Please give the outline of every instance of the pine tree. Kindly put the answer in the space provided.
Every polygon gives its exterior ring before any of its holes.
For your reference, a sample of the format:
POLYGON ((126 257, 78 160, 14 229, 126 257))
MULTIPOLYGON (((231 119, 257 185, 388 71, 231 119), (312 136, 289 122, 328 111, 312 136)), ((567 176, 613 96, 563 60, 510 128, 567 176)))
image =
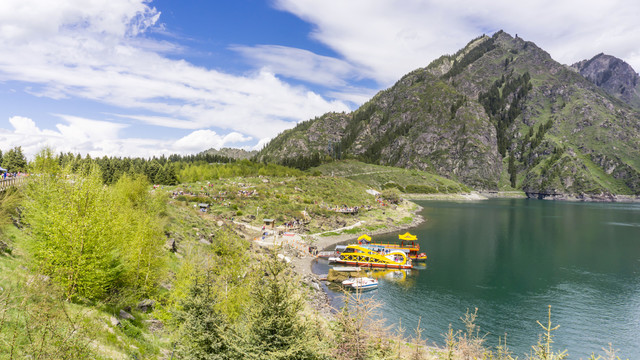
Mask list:
POLYGON ((3 156, 2 163, 2 167, 6 169, 11 172, 27 172, 27 162, 25 157, 20 146, 17 146, 10 150, 3 156))
POLYGON ((510 175, 510 179, 511 187, 514 188, 516 187, 517 177, 517 171, 515 165, 515 161, 513 152, 511 152, 509 157, 508 170, 508 171, 510 175))
POLYGON ((248 342, 248 353, 250 358, 270 360, 285 359, 320 359, 320 355, 311 347, 320 342, 317 338, 311 341, 307 338, 310 332, 307 324, 302 321, 300 314, 304 305, 304 301, 288 274, 288 264, 279 260, 274 254, 268 260, 263 262, 262 270, 265 275, 261 282, 256 285, 253 296, 255 304, 255 308, 249 329, 248 342))
POLYGON ((212 293, 210 277, 198 276, 191 288, 189 294, 180 306, 181 310, 176 315, 176 320, 180 325, 179 329, 180 339, 177 351, 180 358, 198 360, 215 360, 238 359, 242 358, 234 345, 237 341, 232 338, 234 333, 228 319, 220 312, 216 308, 217 299, 212 293))

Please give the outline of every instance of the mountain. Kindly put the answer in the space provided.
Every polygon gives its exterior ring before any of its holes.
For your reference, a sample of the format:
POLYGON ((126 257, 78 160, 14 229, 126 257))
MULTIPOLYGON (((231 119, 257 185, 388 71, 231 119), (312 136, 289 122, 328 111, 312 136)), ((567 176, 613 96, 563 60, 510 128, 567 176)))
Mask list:
POLYGON ((370 163, 425 170, 462 182, 477 189, 490 190, 519 188, 533 196, 567 196, 608 198, 613 194, 640 194, 640 113, 600 88, 573 69, 554 61, 549 54, 533 43, 500 31, 493 35, 476 38, 455 54, 442 56, 427 66, 413 71, 403 77, 390 88, 382 91, 352 113, 330 113, 301 123, 273 139, 257 156, 259 160, 286 162, 296 158, 322 155, 337 158, 356 158, 370 163))
POLYGON ((256 155, 257 151, 247 151, 243 149, 231 148, 222 148, 218 150, 212 148, 202 152, 202 154, 207 154, 224 156, 230 158, 238 160, 249 159, 256 155))
POLYGON ((575 69, 586 78, 613 96, 636 108, 640 108, 640 77, 636 71, 628 64, 622 60, 613 56, 607 55, 601 53, 588 60, 584 60, 570 66, 575 69))

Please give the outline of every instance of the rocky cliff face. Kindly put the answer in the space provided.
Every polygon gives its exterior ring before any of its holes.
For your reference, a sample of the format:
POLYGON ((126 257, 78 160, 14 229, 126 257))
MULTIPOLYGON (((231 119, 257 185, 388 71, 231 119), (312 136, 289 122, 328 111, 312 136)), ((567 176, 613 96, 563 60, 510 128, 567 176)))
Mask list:
POLYGON ((601 53, 588 60, 584 60, 570 66, 580 72, 580 74, 610 94, 626 103, 635 107, 640 108, 640 77, 636 71, 628 64, 619 58, 601 53))
POLYGON ((308 156, 314 153, 336 157, 352 157, 373 163, 426 170, 461 181, 478 189, 504 189, 519 188, 540 196, 564 194, 599 196, 603 194, 640 194, 640 115, 636 110, 613 99, 577 72, 557 62, 535 44, 499 31, 491 37, 483 36, 473 40, 456 54, 439 58, 425 68, 418 69, 406 75, 390 88, 379 93, 353 113, 329 114, 302 123, 278 136, 257 156, 261 159, 280 161, 288 157, 308 156))
POLYGON ((224 156, 230 158, 239 160, 244 159, 249 159, 256 155, 258 151, 247 151, 242 149, 232 148, 222 148, 219 150, 212 148, 208 150, 206 150, 202 153, 207 154, 224 156))

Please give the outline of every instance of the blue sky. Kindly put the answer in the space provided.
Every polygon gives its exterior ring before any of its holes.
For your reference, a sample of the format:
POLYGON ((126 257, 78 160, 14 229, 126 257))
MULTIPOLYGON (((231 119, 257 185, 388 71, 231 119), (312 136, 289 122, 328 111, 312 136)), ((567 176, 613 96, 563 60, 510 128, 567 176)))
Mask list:
POLYGON ((565 65, 603 52, 619 57, 640 69, 640 3, 630 0, 596 1, 530 1, 523 5, 513 1, 409 0, 274 0, 270 1, 146 0, 1 0, 0 5, 0 148, 4 151, 20 145, 29 157, 46 145, 60 151, 101 156, 147 156, 177 153, 188 154, 219 147, 258 148, 282 131, 301 121, 332 111, 351 111, 413 69, 424 66, 441 55, 455 52, 473 38, 502 29, 538 44, 565 65))

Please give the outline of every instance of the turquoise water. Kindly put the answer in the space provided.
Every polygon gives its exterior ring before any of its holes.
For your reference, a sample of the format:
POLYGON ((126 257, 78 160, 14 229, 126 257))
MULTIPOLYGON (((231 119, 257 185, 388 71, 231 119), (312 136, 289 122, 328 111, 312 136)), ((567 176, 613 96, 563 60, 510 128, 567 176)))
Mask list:
MULTIPOLYGON (((389 274, 381 279, 379 288, 365 295, 381 301, 384 316, 390 324, 401 320, 404 328, 413 329, 421 317, 421 326, 430 343, 443 344, 443 335, 451 323, 454 328, 463 328, 460 319, 468 309, 478 308, 478 323, 488 345, 497 345, 497 337, 508 333, 508 345, 520 358, 529 353, 542 331, 536 320, 546 323, 548 305, 552 305, 552 322, 561 325, 555 333, 555 349, 567 349, 572 359, 586 358, 593 352, 603 354, 601 348, 612 342, 621 358, 640 359, 640 204, 575 203, 517 199, 495 199, 479 202, 420 202, 426 222, 410 231, 418 236, 421 248, 428 256, 426 268, 410 271, 406 274, 389 274)), ((373 237, 381 241, 396 240, 398 233, 373 237)), ((316 264, 314 271, 326 271, 326 263, 316 264)), ((334 301, 338 307, 341 301, 336 294, 334 301)))

